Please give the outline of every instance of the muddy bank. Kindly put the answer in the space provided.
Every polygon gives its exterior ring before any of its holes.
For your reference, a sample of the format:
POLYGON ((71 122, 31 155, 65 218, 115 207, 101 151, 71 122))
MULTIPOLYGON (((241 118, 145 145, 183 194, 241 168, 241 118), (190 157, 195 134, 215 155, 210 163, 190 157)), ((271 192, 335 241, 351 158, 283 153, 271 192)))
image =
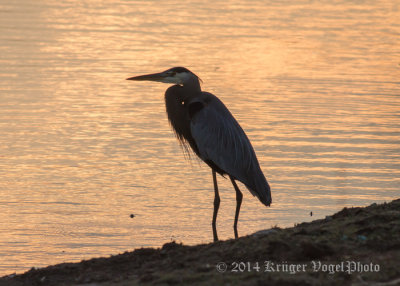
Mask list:
POLYGON ((230 240, 195 246, 187 246, 175 243, 167 243, 161 249, 143 248, 106 258, 98 258, 76 263, 66 263, 29 271, 20 275, 11 275, 0 278, 0 285, 148 285, 307 285, 400 285, 400 199, 379 205, 374 204, 364 208, 347 208, 325 219, 300 224, 293 228, 281 229, 277 228, 235 240, 230 240))

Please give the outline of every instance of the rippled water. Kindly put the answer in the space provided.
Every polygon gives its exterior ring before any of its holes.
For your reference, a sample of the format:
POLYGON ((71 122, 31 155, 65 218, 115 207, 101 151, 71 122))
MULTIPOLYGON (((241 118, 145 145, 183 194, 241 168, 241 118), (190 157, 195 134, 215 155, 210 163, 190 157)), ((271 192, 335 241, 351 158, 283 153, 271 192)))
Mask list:
MULTIPOLYGON (((360 206, 399 198, 400 174, 400 13, 398 1, 237 1, 171 1, 47 1, 4 1, 0 3, 0 253, 0 274, 20 272, 32 267, 113 254, 143 246, 159 246, 173 239, 186 244, 205 243, 212 241, 211 222, 213 203, 212 179, 210 170, 200 162, 185 160, 166 119, 163 98, 167 85, 152 83, 136 83, 123 80, 129 76, 160 71, 173 66, 186 66, 203 78, 203 89, 218 95, 232 111, 252 141, 262 167, 272 187, 273 205, 267 209, 245 190, 238 233, 244 235, 276 225, 283 227, 323 217, 347 206, 360 206)), ((232 238, 235 195, 229 181, 221 178, 221 206, 218 221, 220 239, 232 238)))

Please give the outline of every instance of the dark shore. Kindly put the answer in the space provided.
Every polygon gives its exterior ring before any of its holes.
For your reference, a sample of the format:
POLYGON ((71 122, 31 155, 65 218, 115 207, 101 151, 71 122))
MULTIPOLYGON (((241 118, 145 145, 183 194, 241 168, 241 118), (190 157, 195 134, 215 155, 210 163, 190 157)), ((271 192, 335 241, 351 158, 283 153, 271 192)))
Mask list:
POLYGON ((0 278, 0 285, 18 286, 23 285, 203 285, 374 285, 400 285, 400 198, 389 203, 376 204, 363 208, 345 208, 339 212, 322 220, 317 220, 310 223, 302 223, 292 228, 282 229, 277 228, 232 240, 194 246, 187 246, 175 243, 167 243, 161 249, 143 248, 106 258, 97 258, 77 263, 66 263, 39 269, 33 269, 21 275, 10 275, 0 278))

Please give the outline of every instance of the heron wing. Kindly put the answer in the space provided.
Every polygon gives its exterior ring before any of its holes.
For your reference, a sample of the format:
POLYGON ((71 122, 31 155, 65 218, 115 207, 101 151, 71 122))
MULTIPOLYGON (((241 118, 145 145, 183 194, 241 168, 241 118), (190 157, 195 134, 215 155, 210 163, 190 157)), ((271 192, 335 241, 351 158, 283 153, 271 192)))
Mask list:
MULTIPOLYGON (((210 94, 206 94, 210 102, 202 102, 203 108, 196 107, 197 111, 193 116, 191 122, 191 132, 199 151, 201 159, 211 161, 218 167, 231 176, 245 184, 249 184, 247 176, 249 172, 254 166, 258 164, 252 145, 241 127, 229 111, 220 100, 210 94)), ((194 104, 199 105, 196 101, 194 104)))
POLYGON ((190 125, 192 136, 197 146, 201 159, 205 161, 210 161, 219 168, 237 180, 241 181, 255 197, 256 195, 262 203, 269 206, 271 202, 271 194, 269 185, 260 167, 253 148, 250 142, 242 128, 222 102, 218 98, 211 94, 203 92, 201 99, 193 102, 194 109, 189 106, 189 111, 191 119, 190 125))

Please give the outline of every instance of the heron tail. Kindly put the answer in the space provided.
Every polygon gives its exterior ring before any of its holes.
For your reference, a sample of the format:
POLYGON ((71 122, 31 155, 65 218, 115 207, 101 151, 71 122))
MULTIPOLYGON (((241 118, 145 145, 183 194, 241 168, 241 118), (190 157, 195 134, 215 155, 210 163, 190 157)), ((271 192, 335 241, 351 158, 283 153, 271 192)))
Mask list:
POLYGON ((264 204, 265 206, 269 206, 272 202, 271 194, 271 190, 269 185, 264 175, 260 169, 258 172, 254 172, 251 177, 253 178, 251 184, 245 184, 249 191, 260 200, 260 202, 264 204))

